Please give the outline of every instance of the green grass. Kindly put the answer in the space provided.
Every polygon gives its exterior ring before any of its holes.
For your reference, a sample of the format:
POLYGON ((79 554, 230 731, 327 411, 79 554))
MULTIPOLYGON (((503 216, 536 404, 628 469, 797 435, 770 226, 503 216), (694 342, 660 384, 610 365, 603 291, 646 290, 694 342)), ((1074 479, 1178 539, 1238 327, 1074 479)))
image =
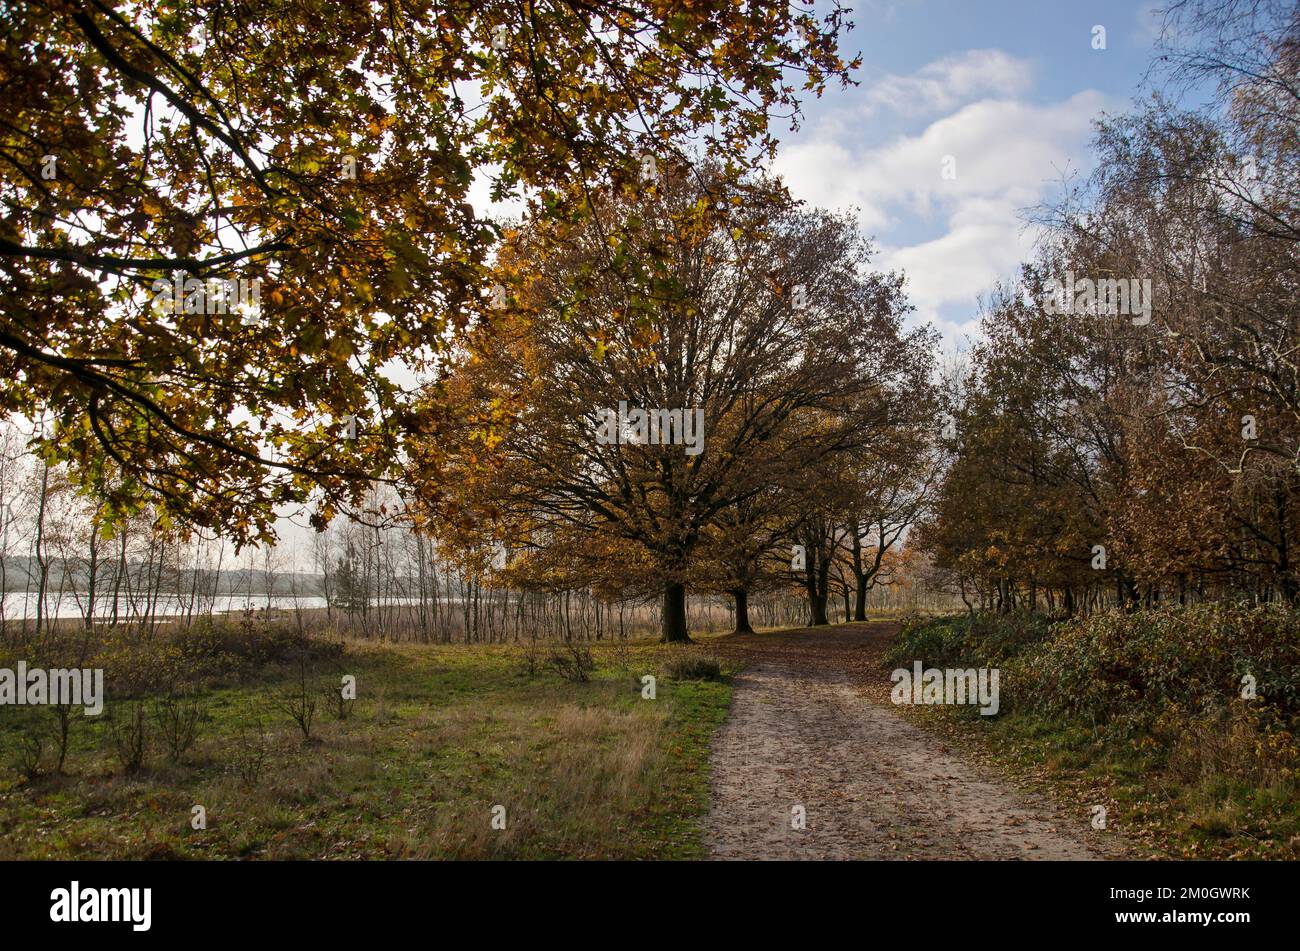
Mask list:
MULTIPOLYGON (((0 767, 0 858, 690 858, 704 854, 699 822, 709 805, 709 741, 731 702, 729 677, 720 682, 677 682, 664 675, 669 653, 647 642, 618 649, 596 646, 597 668, 589 683, 569 683, 547 668, 527 676, 520 649, 500 646, 351 646, 343 657, 321 665, 317 678, 336 684, 343 673, 356 676, 359 696, 349 719, 338 721, 320 708, 311 742, 269 699, 294 683, 293 669, 277 667, 257 682, 205 692, 198 741, 180 763, 168 763, 156 744, 142 773, 127 777, 115 756, 106 719, 77 715, 65 776, 47 775, 28 781, 6 766, 0 767), (266 727, 267 759, 258 782, 246 784, 234 766, 240 750, 255 747, 259 721, 266 727), (647 672, 658 676, 656 700, 642 700, 640 677, 647 672), (191 829, 191 808, 206 808, 207 830, 191 829), (495 805, 505 806, 505 830, 491 828, 495 805)), ((9 754, 18 738, 18 722, 0 709, 0 749, 9 754)))

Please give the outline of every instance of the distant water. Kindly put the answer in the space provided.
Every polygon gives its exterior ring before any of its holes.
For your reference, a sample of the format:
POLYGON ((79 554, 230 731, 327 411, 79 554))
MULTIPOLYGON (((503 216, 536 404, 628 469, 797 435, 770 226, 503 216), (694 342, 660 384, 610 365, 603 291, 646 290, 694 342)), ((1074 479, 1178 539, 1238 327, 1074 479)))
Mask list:
MULTIPOLYGON (((214 599, 195 601, 194 614, 208 613, 223 614, 265 609, 269 604, 266 595, 221 595, 214 599)), ((60 596, 46 595, 44 614, 45 618, 83 618, 88 598, 83 594, 79 598, 70 592, 60 596)), ((9 620, 36 618, 37 596, 35 592, 10 591, 5 594, 4 617, 9 620)), ((307 610, 327 607, 322 596, 277 596, 269 598, 270 607, 281 610, 307 610)), ((154 605, 153 614, 161 617, 183 615, 190 610, 189 599, 160 594, 154 605)), ((143 615, 148 600, 142 596, 118 598, 118 620, 128 620, 143 615)), ((96 599, 95 619, 108 620, 112 615, 112 593, 108 597, 96 599)), ((419 598, 390 598, 382 600, 385 605, 419 603, 419 598)), ((455 600, 443 597, 442 601, 455 600)))

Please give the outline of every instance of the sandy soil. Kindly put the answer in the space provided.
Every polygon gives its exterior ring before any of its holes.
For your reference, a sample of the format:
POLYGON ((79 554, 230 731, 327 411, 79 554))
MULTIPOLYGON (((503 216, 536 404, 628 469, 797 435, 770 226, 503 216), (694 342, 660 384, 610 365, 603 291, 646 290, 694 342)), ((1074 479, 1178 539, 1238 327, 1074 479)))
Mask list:
POLYGON ((716 642, 718 651, 746 661, 746 669, 736 680, 732 711, 715 741, 712 755, 713 801, 706 831, 712 857, 723 859, 1095 859, 1107 857, 1083 839, 1086 817, 1064 817, 1043 800, 1020 791, 903 718, 888 702, 888 678, 879 665, 880 652, 894 628, 885 624, 728 637, 716 642), (797 806, 803 808, 804 828, 797 828, 797 806))

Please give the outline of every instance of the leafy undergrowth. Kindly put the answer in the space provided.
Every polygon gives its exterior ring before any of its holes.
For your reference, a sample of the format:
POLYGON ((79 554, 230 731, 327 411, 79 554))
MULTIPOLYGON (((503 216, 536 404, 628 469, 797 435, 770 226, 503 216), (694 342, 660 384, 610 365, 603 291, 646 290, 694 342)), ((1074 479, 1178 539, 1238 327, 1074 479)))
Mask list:
POLYGON ((709 740, 727 712, 730 681, 674 681, 665 671, 677 653, 653 644, 591 645, 593 666, 585 682, 571 681, 528 648, 507 646, 376 646, 350 643, 340 655, 312 661, 312 684, 356 677, 357 698, 344 716, 320 693, 308 739, 286 710, 304 680, 302 670, 285 664, 255 683, 207 687, 196 694, 201 708, 194 744, 175 760, 167 755, 150 700, 111 699, 102 718, 74 716, 65 776, 46 763, 33 779, 10 767, 31 721, 0 713, 0 858, 689 858, 703 855, 699 821, 709 804, 709 740), (141 704, 148 747, 143 768, 131 773, 117 743, 135 703, 141 704), (643 699, 643 674, 657 675, 656 699, 643 699), (206 811, 206 829, 191 828, 195 805, 206 811))
POLYGON ((982 717, 972 705, 901 708, 955 739, 973 742, 986 759, 1022 778, 1036 777, 1068 801, 1106 808, 1107 827, 1151 854, 1188 858, 1300 858, 1300 751, 1296 749, 1297 689, 1300 685, 1300 615, 1275 608, 1202 605, 1123 614, 1110 613, 1053 625, 1036 616, 952 617, 907 624, 886 655, 886 666, 987 667, 1001 668, 1001 713, 982 717), (1243 699, 1243 680, 1249 674, 1255 697, 1243 699))

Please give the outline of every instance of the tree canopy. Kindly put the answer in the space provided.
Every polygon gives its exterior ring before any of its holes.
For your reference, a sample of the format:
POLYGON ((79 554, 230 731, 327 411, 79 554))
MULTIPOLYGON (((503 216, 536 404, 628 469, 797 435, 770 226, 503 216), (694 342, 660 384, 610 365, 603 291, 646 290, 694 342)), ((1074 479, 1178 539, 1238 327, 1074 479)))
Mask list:
POLYGON ((152 498, 170 516, 246 538, 271 536, 276 504, 316 499, 318 525, 375 481, 397 477, 408 439, 424 425, 412 411, 413 381, 432 371, 480 302, 499 229, 469 201, 477 179, 497 198, 519 196, 535 215, 570 221, 583 215, 591 189, 636 178, 648 153, 664 159, 697 147, 742 167, 771 153, 770 120, 796 117, 798 96, 846 79, 850 66, 836 51, 845 11, 758 0, 745 4, 451 2, 318 3, 301 0, 124 3, 51 1, 5 3, 0 61, 0 408, 44 421, 43 450, 108 500, 107 515, 125 515, 152 498))

